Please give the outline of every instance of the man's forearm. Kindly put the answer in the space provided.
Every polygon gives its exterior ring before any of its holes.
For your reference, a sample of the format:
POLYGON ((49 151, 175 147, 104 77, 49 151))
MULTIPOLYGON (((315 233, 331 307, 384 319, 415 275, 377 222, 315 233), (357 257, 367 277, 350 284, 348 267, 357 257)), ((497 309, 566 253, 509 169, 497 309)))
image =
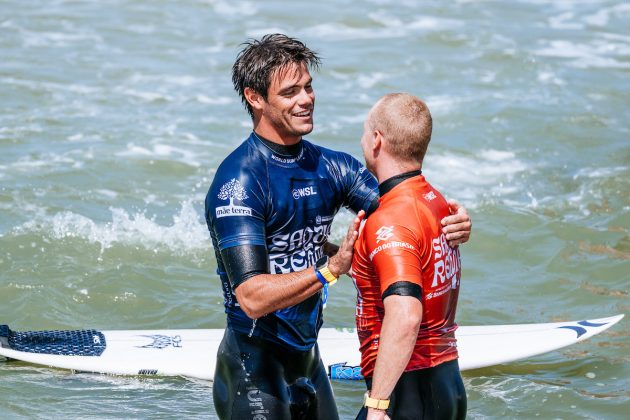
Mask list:
POLYGON ((252 277, 238 286, 235 290, 236 297, 241 307, 250 318, 257 319, 269 313, 295 305, 309 298, 323 287, 316 275, 313 268, 311 267, 301 271, 284 274, 263 274, 252 277))
POLYGON ((388 399, 392 392, 398 380, 404 371, 409 361, 415 345, 422 316, 422 306, 419 300, 414 297, 393 295, 385 298, 385 313, 379 341, 379 348, 372 382, 371 397, 379 399, 388 399))

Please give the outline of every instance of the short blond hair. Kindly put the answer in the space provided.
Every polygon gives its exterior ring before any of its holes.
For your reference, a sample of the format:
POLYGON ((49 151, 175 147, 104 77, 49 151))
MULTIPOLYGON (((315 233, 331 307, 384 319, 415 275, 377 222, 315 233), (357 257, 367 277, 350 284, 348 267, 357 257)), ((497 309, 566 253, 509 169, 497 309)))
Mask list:
POLYGON ((374 105, 368 117, 368 125, 371 130, 379 131, 385 139, 383 146, 388 153, 401 160, 422 162, 430 141, 432 132, 432 117, 426 104, 415 96, 405 93, 393 93, 384 96, 374 105))

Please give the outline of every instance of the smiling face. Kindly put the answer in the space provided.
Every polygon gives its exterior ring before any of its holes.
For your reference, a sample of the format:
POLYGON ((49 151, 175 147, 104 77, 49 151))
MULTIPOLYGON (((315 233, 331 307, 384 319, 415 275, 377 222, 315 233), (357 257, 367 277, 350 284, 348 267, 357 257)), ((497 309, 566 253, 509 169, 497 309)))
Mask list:
POLYGON ((313 116, 315 96, 312 86, 312 78, 305 64, 301 63, 291 65, 275 72, 272 76, 272 80, 268 91, 266 100, 257 94, 255 100, 250 101, 257 117, 255 123, 255 131, 260 135, 272 141, 288 145, 297 143, 303 135, 310 133, 313 129, 313 116))

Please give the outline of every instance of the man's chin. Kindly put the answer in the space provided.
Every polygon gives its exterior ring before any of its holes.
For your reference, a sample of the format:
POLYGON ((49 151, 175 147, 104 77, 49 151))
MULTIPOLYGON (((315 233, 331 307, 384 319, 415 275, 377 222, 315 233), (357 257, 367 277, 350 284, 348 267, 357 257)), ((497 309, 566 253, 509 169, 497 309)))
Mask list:
POLYGON ((312 124, 307 124, 309 125, 304 125, 296 129, 295 133, 301 136, 309 134, 313 131, 314 125, 312 124))

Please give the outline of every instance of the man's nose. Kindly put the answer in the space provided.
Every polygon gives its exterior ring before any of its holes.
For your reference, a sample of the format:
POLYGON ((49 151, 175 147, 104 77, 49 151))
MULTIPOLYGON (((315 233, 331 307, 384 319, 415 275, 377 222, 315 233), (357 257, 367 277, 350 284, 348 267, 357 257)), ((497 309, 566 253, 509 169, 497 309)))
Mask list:
POLYGON ((301 89, 298 99, 298 104, 302 106, 311 105, 314 101, 314 92, 312 91, 307 91, 307 89, 301 89))

